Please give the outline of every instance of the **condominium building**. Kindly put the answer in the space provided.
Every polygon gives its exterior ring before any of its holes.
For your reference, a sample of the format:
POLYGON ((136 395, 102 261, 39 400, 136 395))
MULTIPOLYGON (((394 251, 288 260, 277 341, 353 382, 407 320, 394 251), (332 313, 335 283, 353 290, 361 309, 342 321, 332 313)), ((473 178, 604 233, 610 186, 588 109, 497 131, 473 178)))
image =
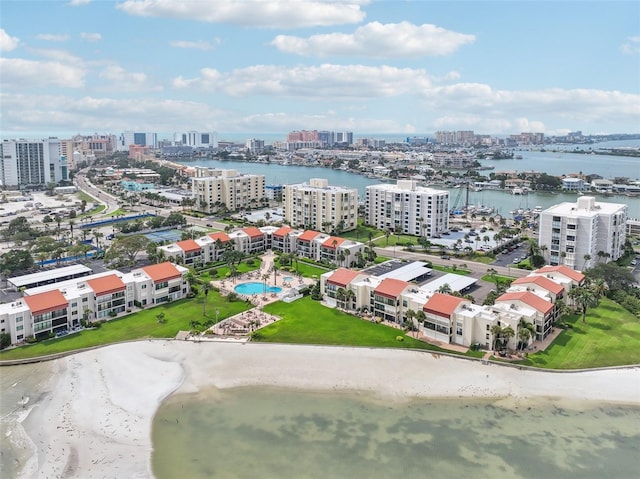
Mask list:
POLYGON ((597 202, 594 197, 583 196, 578 198, 576 203, 562 203, 551 207, 543 211, 540 215, 540 223, 538 245, 548 257, 550 265, 565 265, 573 269, 580 270, 592 267, 597 263, 618 259, 624 252, 628 206, 624 204, 597 202))
POLYGON ((100 320, 118 317, 128 314, 135 308, 150 307, 159 304, 184 298, 189 291, 189 285, 185 278, 189 269, 167 262, 136 269, 128 273, 112 270, 66 281, 32 288, 25 290, 22 297, 12 302, 0 305, 0 332, 11 335, 11 343, 15 344, 32 337, 45 338, 51 334, 65 330, 69 331, 80 326, 82 320, 87 321, 100 320))
POLYGON ((53 138, 39 140, 31 140, 19 139, 5 140, 0 143, 0 186, 7 188, 32 188, 45 186, 49 183, 55 183, 68 180, 68 169, 65 155, 61 155, 61 149, 60 140, 53 138))
POLYGON ((371 185, 366 188, 365 207, 365 223, 383 230, 391 230, 392 232, 429 237, 435 237, 448 230, 449 208, 449 192, 430 188, 417 186, 417 182, 413 180, 398 180, 396 185, 388 184, 371 185))
POLYGON ((548 275, 542 270, 533 271, 529 277, 521 279, 495 301, 495 305, 476 305, 466 298, 440 293, 430 286, 439 279, 432 280, 425 263, 415 262, 395 267, 391 261, 370 270, 358 271, 342 268, 324 273, 320 278, 320 286, 324 304, 330 307, 364 311, 375 317, 403 325, 411 316, 408 311, 423 313, 418 329, 426 337, 449 344, 468 346, 479 344, 487 348, 491 347, 496 340, 494 326, 509 327, 517 333, 508 340, 507 348, 516 349, 519 339, 518 330, 528 324, 536 330, 530 341, 543 341, 551 332, 553 323, 557 315, 556 301, 564 297, 564 291, 579 285, 584 277, 564 266, 548 275))
POLYGON ((151 132, 136 132, 132 130, 127 130, 120 135, 118 143, 118 151, 129 151, 129 146, 134 145, 148 147, 152 149, 158 149, 158 144, 157 133, 151 132))
POLYGON ((218 137, 217 132, 209 132, 190 131, 186 132, 174 133, 174 144, 178 146, 190 146, 194 148, 218 148, 218 137))
POLYGON ((313 178, 307 183, 284 185, 282 197, 285 220, 292 225, 327 232, 334 231, 338 233, 352 230, 357 227, 358 203, 358 194, 357 189, 338 186, 329 186, 328 180, 324 179, 313 178))
POLYGON ((195 208, 206 213, 213 213, 223 206, 232 211, 258 206, 261 202, 265 201, 265 175, 240 174, 235 170, 224 170, 195 167, 195 176, 191 179, 193 196, 196 201, 195 208))

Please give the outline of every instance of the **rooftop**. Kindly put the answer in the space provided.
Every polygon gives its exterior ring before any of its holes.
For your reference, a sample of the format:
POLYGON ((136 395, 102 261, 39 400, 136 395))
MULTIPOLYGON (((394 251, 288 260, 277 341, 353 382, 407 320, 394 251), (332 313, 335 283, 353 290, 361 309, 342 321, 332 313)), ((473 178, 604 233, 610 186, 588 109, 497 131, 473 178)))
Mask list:
POLYGON ((389 278, 383 280, 376 288, 374 291, 374 294, 382 296, 393 299, 397 298, 409 285, 407 282, 400 280, 389 278))
POLYGON ((31 296, 24 296, 24 300, 31 311, 33 315, 38 315, 53 311, 59 310, 68 307, 68 302, 60 290, 55 289, 51 291, 35 294, 31 296))
POLYGON ((585 275, 579 271, 577 271, 564 265, 560 265, 556 266, 545 266, 533 272, 541 274, 555 272, 559 273, 579 283, 585 279, 585 275))
POLYGON ((87 280, 87 283, 97 296, 100 296, 120 291, 126 289, 126 285, 122 281, 115 273, 110 275, 104 276, 97 278, 87 280))
POLYGON ((195 240, 191 239, 187 239, 187 240, 178 241, 176 244, 179 248, 185 252, 189 252, 198 251, 202 248, 200 246, 195 240))
POLYGON ((535 294, 527 291, 528 292, 521 292, 505 293, 496 299, 496 303, 503 302, 507 302, 520 301, 540 312, 546 314, 553 309, 554 304, 541 298, 535 294))
POLYGON ((560 284, 544 276, 537 276, 528 276, 519 278, 513 281, 511 285, 518 285, 535 284, 540 287, 556 295, 560 294, 564 291, 564 287, 560 284))
POLYGON ((170 261, 161 263, 141 268, 152 280, 155 283, 166 281, 180 277, 181 277, 180 271, 170 261))
POLYGON ((423 311, 445 317, 449 318, 455 311, 462 302, 469 302, 468 300, 458 297, 446 294, 434 293, 425 304, 423 307, 423 311))
POLYGON ((327 280, 328 283, 334 284, 338 286, 345 287, 359 275, 360 273, 356 271, 344 268, 341 268, 333 272, 333 273, 327 280))
POLYGON ((312 230, 307 230, 298 237, 299 242, 300 241, 310 241, 314 239, 316 237, 322 233, 312 230))
POLYGON ((19 276, 9 278, 8 281, 18 288, 35 283, 41 282, 46 280, 50 280, 72 275, 90 274, 92 270, 86 266, 78 264, 64 267, 47 270, 43 270, 35 273, 19 276))

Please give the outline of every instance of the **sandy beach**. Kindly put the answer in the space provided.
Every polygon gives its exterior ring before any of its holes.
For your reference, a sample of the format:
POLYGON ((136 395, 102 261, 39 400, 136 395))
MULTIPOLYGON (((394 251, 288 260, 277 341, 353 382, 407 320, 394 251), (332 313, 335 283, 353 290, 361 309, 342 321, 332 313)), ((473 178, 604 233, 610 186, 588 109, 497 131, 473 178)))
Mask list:
POLYGON ((353 390, 370 392, 385 400, 397 401, 409 398, 479 397, 499 400, 507 407, 522 400, 547 399, 566 402, 590 400, 600 402, 640 405, 640 369, 615 369, 565 374, 529 371, 413 351, 220 342, 148 341, 111 346, 61 359, 42 367, 51 367, 54 377, 29 405, 30 414, 17 426, 16 437, 28 436, 32 453, 22 465, 21 478, 88 477, 116 477, 143 478, 152 477, 150 465, 152 420, 158 406, 168 394, 196 392, 205 387, 229 388, 254 385, 326 391, 353 390))

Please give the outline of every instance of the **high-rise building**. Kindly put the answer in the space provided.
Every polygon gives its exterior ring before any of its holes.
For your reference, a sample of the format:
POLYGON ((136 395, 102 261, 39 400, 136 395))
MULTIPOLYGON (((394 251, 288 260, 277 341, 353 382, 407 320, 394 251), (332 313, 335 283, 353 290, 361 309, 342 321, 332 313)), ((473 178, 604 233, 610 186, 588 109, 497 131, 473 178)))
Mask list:
POLYGON ((212 213, 224 206, 232 211, 259 206, 265 199, 265 175, 240 174, 235 170, 225 170, 196 167, 194 176, 191 180, 193 196, 196 201, 194 209, 208 213, 212 213))
POLYGON ((390 230, 394 232, 429 237, 435 237, 448 230, 449 206, 449 192, 430 188, 417 186, 416 180, 398 180, 396 185, 388 184, 371 185, 366 188, 365 209, 365 223, 383 230, 390 230))
POLYGON ((628 211, 628 206, 623 204, 596 202, 594 197, 582 196, 574 203, 567 202, 552 206, 541 213, 538 244, 548 258, 551 265, 564 265, 577 270, 589 268, 599 262, 605 262, 617 259, 623 255, 626 236, 625 230, 628 211))
POLYGON ((3 187, 24 188, 37 187, 68 180, 68 170, 66 157, 61 154, 60 140, 53 138, 41 140, 5 140, 0 143, 0 180, 3 187))
POLYGON ((179 146, 190 146, 194 148, 218 148, 218 141, 217 132, 206 132, 190 131, 188 132, 174 133, 174 143, 179 146))
POLYGON ((158 149, 158 144, 157 133, 147 132, 137 132, 130 130, 123 132, 119 138, 118 147, 118 151, 129 151, 129 145, 145 146, 154 149, 158 149))
POLYGON ((358 195, 357 189, 328 185, 328 180, 315 178, 306 183, 285 185, 282 196, 285 219, 292 225, 296 227, 303 227, 327 232, 334 231, 338 233, 355 229, 357 225, 358 195))
POLYGON ((265 144, 264 140, 257 139, 253 138, 254 139, 248 139, 246 142, 246 147, 248 151, 249 149, 250 154, 258 154, 263 152, 265 148, 265 144))

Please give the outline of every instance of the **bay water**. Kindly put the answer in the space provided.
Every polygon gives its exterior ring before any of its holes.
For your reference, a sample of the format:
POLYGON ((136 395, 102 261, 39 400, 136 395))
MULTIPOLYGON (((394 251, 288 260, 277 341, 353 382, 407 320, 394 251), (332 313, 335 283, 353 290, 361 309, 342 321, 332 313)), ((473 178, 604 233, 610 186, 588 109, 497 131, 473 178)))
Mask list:
POLYGON ((454 399, 389 401, 366 394, 292 391, 272 388, 249 387, 225 390, 208 389, 194 395, 176 395, 163 402, 154 420, 152 466, 156 479, 187 477, 191 479, 342 478, 432 478, 471 477, 545 478, 637 478, 640 464, 640 408, 590 403, 562 404, 539 400, 504 404, 500 401, 484 399, 454 399))

